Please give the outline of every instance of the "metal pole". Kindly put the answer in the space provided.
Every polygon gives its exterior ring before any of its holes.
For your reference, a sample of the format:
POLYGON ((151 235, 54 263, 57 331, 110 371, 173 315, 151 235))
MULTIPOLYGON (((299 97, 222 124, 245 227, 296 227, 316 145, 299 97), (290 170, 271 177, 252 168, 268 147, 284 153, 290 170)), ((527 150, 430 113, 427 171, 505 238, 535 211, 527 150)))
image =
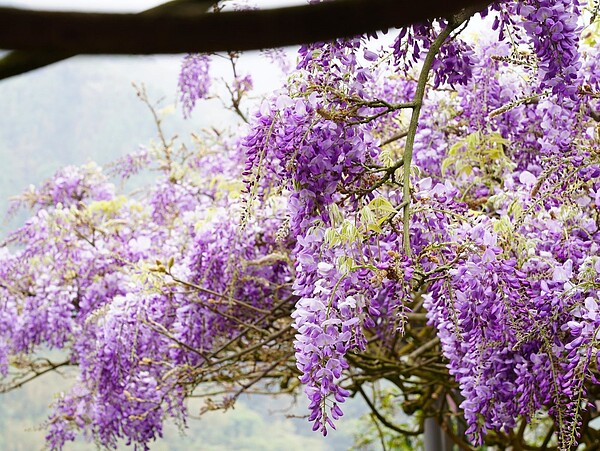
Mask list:
POLYGON ((424 451, 454 451, 454 442, 443 430, 435 417, 427 417, 424 422, 424 451))
POLYGON ((442 432, 440 427, 434 417, 430 417, 425 419, 424 424, 424 451, 443 451, 442 441, 442 432))

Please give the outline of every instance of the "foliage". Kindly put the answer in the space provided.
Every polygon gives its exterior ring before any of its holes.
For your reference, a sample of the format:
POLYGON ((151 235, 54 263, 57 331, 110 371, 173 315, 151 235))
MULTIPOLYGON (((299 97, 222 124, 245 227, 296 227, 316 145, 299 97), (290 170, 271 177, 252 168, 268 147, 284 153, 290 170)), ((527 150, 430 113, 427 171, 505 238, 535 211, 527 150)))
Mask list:
MULTIPOLYGON (((21 203, 32 208, 33 218, 9 237, 0 257, 1 326, 0 363, 6 390, 61 366, 79 366, 77 385, 58 399, 47 423, 49 447, 60 448, 79 433, 109 448, 123 441, 144 449, 162 434, 165 416, 186 425, 185 400, 212 382, 221 386, 221 396, 207 398, 205 410, 231 408, 241 393, 268 390, 294 394, 302 389, 309 400, 308 421, 325 436, 341 418, 345 399, 359 393, 369 400, 377 423, 405 435, 419 435, 425 418, 434 417, 450 437, 464 448, 482 445, 570 449, 599 441, 598 432, 589 425, 597 399, 600 268, 600 173, 598 48, 592 39, 580 40, 584 27, 597 12, 576 1, 529 0, 496 2, 483 14, 496 32, 473 43, 462 35, 472 12, 398 30, 390 48, 372 35, 306 45, 299 50, 297 67, 285 84, 255 110, 243 132, 234 137, 211 131, 199 134, 194 151, 162 137, 157 148, 123 158, 112 169, 124 179, 145 168, 158 172, 155 183, 135 196, 120 195, 99 166, 66 167, 47 183, 22 195, 21 203), (370 399, 368 385, 384 378, 398 389, 397 406, 420 421, 404 430, 380 413, 395 411, 379 394, 370 399), (35 354, 46 348, 63 348, 68 356, 63 362, 44 359, 35 354), (553 419, 543 439, 530 431, 536 417, 553 419)), ((186 58, 180 82, 185 113, 210 92, 207 56, 186 58)), ((252 85, 250 77, 235 73, 236 55, 230 54, 235 80, 228 86, 232 110, 245 120, 240 104, 252 85)))

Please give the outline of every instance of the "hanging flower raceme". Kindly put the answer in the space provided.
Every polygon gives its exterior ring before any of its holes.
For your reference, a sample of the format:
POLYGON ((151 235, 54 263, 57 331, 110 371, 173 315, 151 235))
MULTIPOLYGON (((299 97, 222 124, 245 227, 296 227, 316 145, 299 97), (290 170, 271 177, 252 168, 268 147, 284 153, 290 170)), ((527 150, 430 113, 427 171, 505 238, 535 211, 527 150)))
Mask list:
POLYGON ((207 98, 210 87, 210 77, 209 73, 210 59, 208 55, 198 54, 189 54, 184 58, 179 77, 179 90, 181 94, 181 98, 184 114, 187 118, 191 113, 195 106, 197 101, 203 99, 207 98))

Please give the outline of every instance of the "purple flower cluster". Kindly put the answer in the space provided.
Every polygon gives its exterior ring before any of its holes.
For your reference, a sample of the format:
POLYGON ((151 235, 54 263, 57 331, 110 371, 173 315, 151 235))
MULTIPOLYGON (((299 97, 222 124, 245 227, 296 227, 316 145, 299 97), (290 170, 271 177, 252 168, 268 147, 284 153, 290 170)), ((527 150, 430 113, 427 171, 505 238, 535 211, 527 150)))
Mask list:
POLYGON ((152 162, 151 154, 149 150, 142 146, 137 152, 128 154, 111 165, 111 173, 123 180, 126 180, 147 168, 152 162))
MULTIPOLYGON (((470 44, 458 37, 453 37, 444 44, 435 58, 432 68, 434 79, 434 86, 438 87, 445 84, 454 85, 466 85, 471 77, 472 69, 478 65, 475 59, 475 54, 470 44)), ((392 45, 392 52, 396 65, 405 71, 409 70, 423 59, 440 30, 447 26, 446 21, 434 22, 429 22, 401 28, 392 45)))
POLYGON ((527 401, 523 406, 515 397, 517 376, 513 370, 524 360, 520 352, 514 352, 513 348, 518 340, 511 319, 513 304, 520 301, 517 290, 524 275, 514 270, 514 262, 500 262, 495 259, 495 253, 492 247, 483 258, 475 258, 460 265, 449 273, 449 280, 434 284, 427 306, 430 320, 437 326, 444 354, 449 360, 450 373, 457 379, 464 400, 461 405, 468 425, 467 434, 473 435, 476 443, 481 443, 481 433, 491 429, 499 430, 513 428, 518 415, 529 413, 527 401))
POLYGON ((354 102, 361 103, 365 88, 362 83, 368 78, 367 71, 358 68, 355 54, 360 40, 350 40, 331 44, 302 48, 300 67, 304 76, 293 88, 264 103, 255 116, 251 132, 241 143, 247 157, 245 172, 248 198, 260 197, 266 194, 272 186, 283 186, 291 191, 290 203, 291 229, 294 235, 303 233, 312 226, 315 219, 329 220, 325 207, 340 199, 339 188, 349 191, 363 183, 361 177, 364 165, 374 160, 378 153, 377 141, 371 136, 369 124, 348 124, 360 118, 361 109, 354 106, 354 102), (332 70, 323 72, 324 61, 329 61, 332 70), (341 75, 353 70, 353 77, 349 79, 341 75), (333 84, 337 88, 335 93, 326 88, 333 84), (339 64, 332 64, 333 55, 339 64))
POLYGON ((67 207, 83 202, 98 200, 107 200, 114 196, 114 186, 108 181, 108 177, 102 172, 102 168, 94 163, 90 163, 84 166, 67 166, 59 170, 53 177, 38 188, 32 186, 15 200, 11 209, 15 210, 21 207, 32 208, 43 208, 50 207, 60 204, 67 207))
POLYGON ((314 421, 313 430, 319 430, 326 436, 328 427, 336 428, 333 421, 343 415, 340 406, 350 393, 339 385, 342 373, 348 366, 345 356, 349 351, 360 352, 366 349, 365 329, 369 328, 386 344, 396 333, 402 333, 407 305, 410 301, 410 284, 413 273, 410 260, 401 257, 396 251, 399 247, 398 240, 365 247, 362 251, 377 259, 375 249, 390 248, 376 267, 339 268, 339 262, 351 255, 357 259, 361 258, 359 249, 352 245, 330 247, 324 240, 323 229, 317 229, 298 239, 296 271, 298 275, 294 283, 294 294, 300 297, 292 316, 297 332, 295 344, 297 365, 302 374, 300 378, 310 402, 310 421, 314 421))
POLYGON ((181 94, 181 99, 183 106, 184 115, 188 117, 194 108, 197 101, 201 99, 205 99, 208 95, 210 87, 210 80, 209 71, 210 59, 207 55, 197 54, 188 54, 183 61, 179 77, 179 82, 178 87, 181 94))
POLYGON ((538 67, 541 89, 551 88, 553 93, 567 97, 576 98, 577 88, 578 71, 581 65, 578 47, 581 29, 577 22, 580 15, 579 7, 579 1, 563 0, 535 0, 526 2, 519 2, 517 9, 518 13, 524 18, 523 26, 533 45, 538 61, 538 67))

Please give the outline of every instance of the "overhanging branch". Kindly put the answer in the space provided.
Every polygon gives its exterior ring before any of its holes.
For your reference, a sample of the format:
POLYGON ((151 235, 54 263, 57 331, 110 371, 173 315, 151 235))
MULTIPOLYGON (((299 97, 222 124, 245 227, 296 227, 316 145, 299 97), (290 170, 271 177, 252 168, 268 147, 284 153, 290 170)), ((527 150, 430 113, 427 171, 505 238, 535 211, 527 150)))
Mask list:
POLYGON ((77 54, 66 52, 50 52, 28 51, 12 51, 2 58, 0 58, 0 80, 16 76, 37 69, 50 65, 75 56, 77 54))
MULTIPOLYGON (((53 64, 77 55, 77 52, 52 52, 37 50, 28 51, 22 50, 15 50, 0 59, 0 80, 18 75, 53 64)), ((154 15, 152 14, 166 15, 179 13, 180 15, 184 10, 181 8, 188 8, 185 12, 190 13, 189 7, 195 8, 195 14, 208 12, 210 7, 217 4, 220 0, 172 0, 153 8, 140 12, 139 15, 154 15)), ((40 39, 40 36, 34 33, 35 39, 40 39)), ((22 30, 14 32, 22 32, 22 30)))
POLYGON ((206 14, 191 5, 176 13, 154 14, 114 14, 23 10, 11 8, 0 8, 0 48, 44 52, 58 52, 78 54, 163 54, 247 50, 276 47, 326 40, 407 25, 436 17, 447 17, 466 7, 486 7, 490 0, 389 0, 337 0, 311 5, 265 10, 253 10, 206 14))

